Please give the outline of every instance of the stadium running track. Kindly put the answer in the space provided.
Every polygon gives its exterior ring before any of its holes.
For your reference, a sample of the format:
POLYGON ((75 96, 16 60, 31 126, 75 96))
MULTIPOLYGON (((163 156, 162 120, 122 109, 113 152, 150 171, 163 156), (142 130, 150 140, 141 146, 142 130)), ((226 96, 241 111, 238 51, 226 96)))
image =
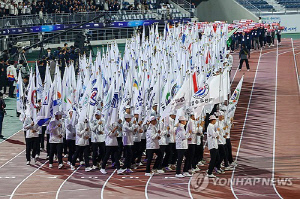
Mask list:
MULTIPOLYGON (((41 153, 41 159, 37 165, 26 166, 24 134, 20 131, 0 143, 0 199, 17 198, 84 198, 88 196, 90 199, 97 198, 145 198, 149 199, 168 198, 176 199, 195 198, 300 198, 300 147, 299 143, 300 137, 298 125, 300 112, 299 83, 296 70, 300 70, 300 40, 283 39, 281 45, 251 52, 250 65, 251 69, 249 73, 244 66, 241 72, 237 72, 238 60, 238 54, 234 53, 234 64, 231 74, 233 92, 241 76, 245 74, 242 90, 235 116, 234 126, 231 132, 231 137, 233 149, 233 154, 239 165, 233 170, 219 176, 219 184, 215 184, 216 180, 204 178, 207 165, 202 167, 200 173, 196 173, 190 178, 176 179, 174 170, 165 174, 148 177, 144 176, 145 166, 143 166, 135 172, 129 175, 117 175, 115 169, 107 168, 108 174, 103 176, 98 170, 87 173, 80 167, 74 171, 70 171, 68 164, 64 169, 58 170, 56 162, 53 169, 48 169, 48 161, 44 159, 47 154, 41 153), (260 184, 252 185, 235 183, 235 180, 248 179, 248 178, 267 179, 289 178, 292 182, 288 185, 273 184, 275 185, 260 184)), ((208 163, 209 153, 206 147, 205 152, 205 157, 208 163)))

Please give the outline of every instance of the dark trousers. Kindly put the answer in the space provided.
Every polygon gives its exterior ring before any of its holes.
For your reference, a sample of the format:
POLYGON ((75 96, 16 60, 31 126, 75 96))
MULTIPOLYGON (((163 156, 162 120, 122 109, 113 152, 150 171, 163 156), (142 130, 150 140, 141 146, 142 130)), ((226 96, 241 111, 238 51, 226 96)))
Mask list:
POLYGON ((118 146, 106 146, 105 149, 105 156, 102 163, 102 169, 105 169, 107 162, 110 156, 114 157, 115 163, 117 169, 120 169, 120 165, 119 158, 120 157, 118 153, 118 146))
POLYGON ((64 155, 68 154, 68 149, 66 141, 66 138, 63 138, 63 153, 64 155))
MULTIPOLYGON (((177 149, 177 157, 178 155, 176 170, 176 174, 181 174, 181 168, 184 155, 186 157, 187 157, 187 150, 185 149, 177 149)), ((183 172, 188 172, 188 165, 187 158, 186 158, 184 164, 183 172)))
POLYGON ((50 137, 50 134, 47 134, 47 139, 46 146, 47 156, 51 155, 50 154, 50 145, 49 141, 50 137))
POLYGON ((0 112, 0 137, 2 134, 2 126, 4 118, 4 113, 2 112, 0 112))
POLYGON ((125 160, 124 164, 123 169, 130 169, 131 167, 131 163, 133 155, 132 149, 132 145, 125 145, 124 148, 125 160))
POLYGON ((32 138, 28 138, 24 139, 26 140, 26 157, 27 161, 30 161, 31 159, 32 158, 30 157, 35 158, 36 154, 37 154, 37 150, 39 146, 39 137, 36 137, 32 138), (32 150, 32 154, 31 152, 32 150))
POLYGON ((167 145, 160 145, 160 150, 162 155, 162 159, 161 164, 160 164, 158 169, 162 169, 163 165, 163 160, 165 156, 165 152, 167 147, 169 146, 167 145))
POLYGON ((146 169, 146 173, 150 173, 150 167, 153 157, 154 152, 157 156, 156 160, 155 161, 155 165, 154 163, 153 169, 158 169, 160 164, 161 164, 162 158, 162 154, 160 149, 146 149, 147 162, 146 169))
POLYGON ((68 160, 71 164, 72 162, 72 158, 75 152, 75 147, 76 149, 75 144, 75 140, 66 140, 66 142, 68 150, 68 160))
POLYGON ((99 162, 104 159, 105 153, 105 142, 95 142, 97 143, 92 143, 92 148, 93 154, 92 156, 93 166, 97 166, 97 163, 101 163, 99 162))
POLYGON ((141 152, 143 153, 146 149, 146 139, 141 139, 141 152))
POLYGON ((121 159, 123 151, 123 146, 122 137, 117 137, 118 145, 118 149, 119 159, 121 159))
POLYGON ((1 91, 3 86, 3 94, 5 94, 7 90, 7 81, 6 77, 2 77, 4 78, 0 77, 1 80, 0 85, 0 89, 1 91))
POLYGON ((169 143, 166 147, 165 151, 166 153, 164 157, 162 165, 163 167, 167 167, 170 163, 171 164, 173 156, 174 156, 174 151, 176 151, 175 146, 175 144, 173 143, 169 143))
POLYGON ((8 81, 9 91, 9 97, 12 97, 10 98, 14 97, 13 94, 14 94, 15 86, 13 84, 15 83, 12 81, 8 81))
POLYGON ((220 144, 218 145, 219 157, 220 157, 218 163, 217 161, 217 166, 219 169, 223 160, 224 162, 224 166, 226 167, 230 166, 228 164, 227 153, 226 155, 227 148, 226 150, 226 145, 222 145, 220 144))
POLYGON ((243 62, 245 61, 247 69, 250 69, 249 63, 248 59, 240 59, 240 62, 239 69, 242 69, 243 62))
POLYGON ((63 163, 62 158, 63 147, 63 143, 52 143, 48 144, 50 145, 50 151, 49 160, 49 164, 53 164, 53 159, 55 152, 57 152, 58 162, 60 164, 62 164, 63 163))
POLYGON ((141 148, 141 142, 134 142, 133 149, 132 148, 133 152, 133 155, 132 164, 136 163, 140 163, 141 162, 142 152, 143 152, 141 148))
POLYGON ((226 144, 227 152, 228 162, 231 164, 233 162, 232 151, 231 141, 230 138, 227 138, 226 140, 226 144))
POLYGON ((218 149, 211 149, 210 152, 210 156, 211 158, 208 169, 208 173, 209 175, 213 173, 212 172, 214 168, 215 166, 216 168, 217 163, 219 160, 219 154, 218 149))
POLYGON ((79 156, 79 155, 83 153, 84 154, 85 166, 85 167, 89 167, 90 166, 89 163, 89 155, 90 149, 89 145, 85 146, 76 146, 76 149, 74 154, 72 158, 72 165, 75 166, 76 161, 79 156))
POLYGON ((44 145, 45 139, 44 141, 45 137, 46 126, 42 126, 42 133, 40 135, 40 148, 44 149, 45 147, 45 143, 44 145))
POLYGON ((188 146, 188 150, 186 158, 187 160, 188 170, 194 168, 192 167, 195 154, 196 144, 189 144, 188 146))
POLYGON ((192 168, 193 168, 195 169, 197 164, 199 164, 197 163, 203 159, 203 144, 201 143, 200 145, 196 145, 195 150, 195 154, 194 158, 192 162, 192 168))

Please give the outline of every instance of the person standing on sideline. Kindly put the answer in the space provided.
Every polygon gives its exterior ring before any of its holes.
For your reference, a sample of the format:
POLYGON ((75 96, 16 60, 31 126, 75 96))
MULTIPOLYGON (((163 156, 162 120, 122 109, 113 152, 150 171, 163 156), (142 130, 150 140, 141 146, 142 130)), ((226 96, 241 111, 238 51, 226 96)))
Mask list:
POLYGON ((186 120, 185 116, 180 116, 179 119, 179 123, 175 133, 176 135, 176 148, 178 156, 176 168, 176 173, 175 177, 180 178, 186 177, 190 177, 193 176, 188 173, 189 166, 188 165, 188 161, 187 154, 189 133, 186 132, 185 127, 187 123, 187 118, 186 120), (184 155, 186 157, 183 170, 183 175, 181 172, 182 163, 184 155))
POLYGON ((219 159, 218 144, 219 135, 218 132, 215 131, 216 117, 213 115, 212 114, 209 118, 210 123, 209 124, 207 128, 207 137, 208 149, 210 152, 210 158, 211 158, 208 169, 207 176, 210 178, 215 178, 216 176, 212 174, 213 171, 219 159))
POLYGON ((247 71, 250 71, 250 68, 248 59, 250 59, 250 51, 246 48, 244 44, 242 44, 242 47, 239 53, 240 64, 239 67, 239 71, 241 71, 243 63, 244 62, 246 63, 247 71))
POLYGON ((89 122, 87 117, 86 116, 83 122, 79 122, 76 129, 76 149, 74 154, 72 160, 71 170, 75 170, 75 165, 76 161, 80 154, 84 153, 85 167, 85 171, 88 172, 92 170, 91 166, 90 168, 89 157, 90 151, 89 140, 91 136, 91 130, 89 122))
POLYGON ((66 142, 68 150, 68 164, 71 165, 72 161, 72 157, 75 151, 76 132, 76 128, 75 126, 78 122, 78 121, 75 114, 74 116, 74 112, 71 108, 68 112, 69 116, 65 121, 66 133, 66 142))
POLYGON ((63 166, 62 156, 63 150, 63 138, 65 133, 65 129, 63 124, 61 121, 62 115, 63 114, 59 111, 55 113, 55 117, 54 120, 51 121, 48 126, 49 138, 50 151, 49 158, 49 168, 52 168, 53 166, 53 158, 56 150, 59 165, 58 167, 60 170, 63 166))
POLYGON ((3 95, 0 91, 0 138, 3 138, 2 131, 2 126, 4 118, 6 105, 3 98, 3 95))
POLYGON ((40 129, 39 126, 34 123, 31 117, 27 115, 25 119, 23 124, 23 128, 25 132, 26 136, 25 140, 26 142, 26 153, 27 165, 30 165, 31 157, 30 158, 31 154, 33 159, 34 159, 34 163, 36 163, 36 158, 37 150, 39 146, 39 135, 38 133, 40 129), (32 150, 32 155, 31 153, 32 150))
POLYGON ((156 123, 157 125, 157 121, 155 116, 151 116, 150 121, 150 123, 146 133, 146 152, 147 160, 146 171, 145 176, 149 176, 153 175, 150 172, 150 167, 153 157, 154 152, 157 156, 155 163, 153 167, 153 173, 157 173, 156 172, 158 168, 161 163, 162 159, 162 155, 159 144, 159 140, 161 139, 160 134, 160 130, 157 130, 156 123))
POLYGON ((105 153, 105 141, 104 126, 104 122, 101 118, 101 113, 100 111, 96 111, 95 116, 96 119, 91 122, 91 132, 92 130, 91 138, 93 154, 92 157, 93 165, 92 169, 99 169, 98 164, 100 165, 101 160, 103 160, 105 153))
POLYGON ((17 81, 17 74, 16 69, 14 65, 14 61, 10 61, 9 63, 11 64, 7 67, 7 77, 9 88, 9 97, 12 98, 14 97, 15 82, 17 81))
POLYGON ((133 156, 132 148, 133 144, 133 136, 137 131, 138 126, 131 123, 132 117, 133 116, 129 114, 125 114, 125 121, 122 128, 123 134, 123 141, 125 157, 125 161, 124 164, 123 169, 126 169, 126 172, 130 173, 134 172, 131 169, 131 164, 133 156))

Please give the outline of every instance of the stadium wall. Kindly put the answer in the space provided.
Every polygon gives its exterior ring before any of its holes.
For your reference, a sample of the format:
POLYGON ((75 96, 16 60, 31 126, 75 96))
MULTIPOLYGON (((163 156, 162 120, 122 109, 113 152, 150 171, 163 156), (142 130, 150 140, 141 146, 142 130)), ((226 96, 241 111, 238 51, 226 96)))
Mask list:
POLYGON ((197 7, 196 10, 196 14, 199 20, 202 21, 226 21, 230 23, 234 20, 245 19, 251 19, 255 21, 258 21, 258 17, 256 16, 251 12, 233 0, 210 0, 206 1, 202 1, 197 7))
POLYGON ((262 16, 262 21, 265 23, 280 23, 280 25, 285 27, 286 28, 282 31, 285 33, 300 33, 300 14, 287 14, 285 15, 266 15, 262 16))

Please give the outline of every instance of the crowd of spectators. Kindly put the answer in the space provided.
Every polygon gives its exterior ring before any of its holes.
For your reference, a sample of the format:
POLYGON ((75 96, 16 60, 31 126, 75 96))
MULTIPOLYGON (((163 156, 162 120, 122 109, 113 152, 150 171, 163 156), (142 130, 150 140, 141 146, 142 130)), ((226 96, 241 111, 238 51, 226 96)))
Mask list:
POLYGON ((120 0, 41 0, 37 1, 33 0, 0 0, 0 17, 11 16, 29 15, 33 14, 42 16, 47 13, 49 14, 54 13, 72 13, 83 12, 108 11, 117 11, 121 9, 128 10, 145 10, 153 8, 160 8, 162 3, 167 3, 167 0, 135 0, 130 3, 126 0, 121 2, 120 0))

